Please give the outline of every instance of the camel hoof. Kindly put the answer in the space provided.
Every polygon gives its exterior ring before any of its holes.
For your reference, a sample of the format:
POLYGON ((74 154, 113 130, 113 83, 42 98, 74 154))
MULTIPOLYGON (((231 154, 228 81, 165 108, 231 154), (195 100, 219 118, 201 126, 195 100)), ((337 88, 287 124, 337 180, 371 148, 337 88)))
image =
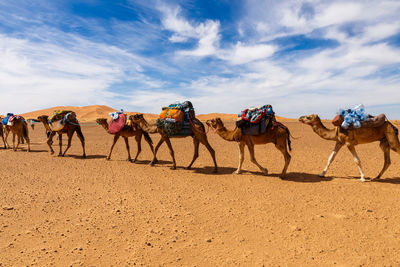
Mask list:
POLYGON ((191 168, 191 166, 188 166, 183 169, 187 170, 190 170, 191 168))
POLYGON ((176 166, 173 166, 169 168, 172 170, 176 170, 176 166))
POLYGON ((366 179, 362 177, 363 178, 358 179, 358 181, 363 182, 367 182, 369 180, 366 180, 366 179))
POLYGON ((235 171, 231 174, 236 174, 237 175, 241 174, 241 171, 235 171))
POLYGON ((215 169, 211 172, 214 173, 218 173, 218 169, 215 169))
POLYGON ((111 158, 107 157, 106 160, 109 161, 110 159, 111 158))
POLYGON ((82 158, 86 158, 86 154, 85 153, 82 157, 82 158))
POLYGON ((325 177, 325 174, 323 173, 317 175, 320 177, 325 177))
POLYGON ((263 170, 263 175, 268 175, 268 170, 266 169, 263 170))

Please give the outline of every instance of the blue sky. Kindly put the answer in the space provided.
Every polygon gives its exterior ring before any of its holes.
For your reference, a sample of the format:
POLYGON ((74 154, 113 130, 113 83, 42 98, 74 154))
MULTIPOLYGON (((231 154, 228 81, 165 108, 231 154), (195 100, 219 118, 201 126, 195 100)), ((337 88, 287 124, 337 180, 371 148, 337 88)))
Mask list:
POLYGON ((316 112, 326 118, 331 118, 339 107, 348 108, 363 103, 371 114, 385 113, 391 118, 400 118, 400 1, 302 1, 222 0, 194 1, 136 1, 62 0, 56 1, 0 0, 0 114, 11 112, 20 113, 60 105, 83 105, 102 104, 131 111, 159 113, 161 107, 177 101, 192 100, 198 113, 236 113, 247 107, 272 104, 278 115, 292 117, 316 112))

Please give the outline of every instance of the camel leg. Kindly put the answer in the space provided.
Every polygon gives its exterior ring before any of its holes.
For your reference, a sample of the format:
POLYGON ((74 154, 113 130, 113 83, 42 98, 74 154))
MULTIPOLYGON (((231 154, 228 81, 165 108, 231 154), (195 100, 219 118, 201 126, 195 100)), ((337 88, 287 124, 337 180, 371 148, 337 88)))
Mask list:
POLYGON ((10 148, 10 146, 7 140, 9 135, 10 131, 6 129, 5 131, 5 135, 4 140, 5 140, 6 148, 10 148))
MULTIPOLYGON (((3 141, 4 147, 5 150, 7 148, 6 143, 5 141, 3 132, 1 132, 1 136, 3 141)), ((2 127, 1 124, 0 127, 2 127)), ((2 130, 1 128, 0 131, 2 130)))
POLYGON ((107 158, 105 159, 109 160, 111 159, 111 155, 114 147, 120 136, 121 135, 115 135, 114 137, 112 146, 111 146, 109 154, 107 158))
POLYGON ((162 136, 161 138, 156 146, 154 150, 153 156, 153 160, 150 163, 151 167, 152 166, 158 161, 156 157, 157 152, 159 148, 162 144, 164 142, 164 138, 162 136))
POLYGON ((169 149, 169 151, 173 161, 173 166, 169 169, 175 170, 176 168, 176 164, 173 148, 170 140, 168 136, 166 136, 165 139, 164 139, 169 149))
POLYGON ((152 142, 146 138, 145 139, 147 143, 148 143, 152 153, 153 153, 153 157, 154 157, 153 161, 156 162, 158 161, 155 155, 155 153, 152 142))
POLYGON ((242 169, 242 165, 244 160, 244 150, 245 144, 244 142, 240 142, 239 145, 239 162, 238 169, 233 173, 236 174, 240 174, 242 169))
POLYGON ((364 182, 366 181, 364 173, 362 169, 361 162, 358 156, 354 147, 355 146, 348 146, 349 151, 352 153, 353 157, 354 160, 358 167, 360 172, 360 176, 361 176, 359 180, 359 181, 364 182))
POLYGON ((79 125, 76 129, 77 135, 81 143, 82 149, 83 151, 82 158, 86 158, 85 146, 85 142, 83 134, 79 125))
POLYGON ((25 139, 27 143, 28 147, 27 153, 28 152, 30 152, 30 140, 28 136, 26 136, 25 139))
POLYGON ((53 155, 54 153, 54 149, 53 151, 52 145, 53 141, 52 140, 56 133, 57 132, 50 132, 47 142, 48 145, 50 149, 50 154, 53 155))
POLYGON ((286 138, 285 136, 284 145, 277 144, 275 145, 278 150, 282 153, 284 157, 285 163, 284 167, 280 176, 281 179, 284 179, 285 176, 289 165, 291 160, 291 155, 288 153, 287 148, 286 142, 286 138))
POLYGON ((67 135, 68 137, 68 142, 67 147, 64 152, 62 156, 64 157, 66 153, 69 149, 71 147, 71 143, 74 132, 74 130, 71 134, 69 131, 67 135))
POLYGON ((195 137, 193 137, 194 151, 193 158, 191 162, 186 168, 187 169, 191 169, 192 164, 193 164, 198 157, 199 155, 199 140, 195 137))
POLYGON ((268 170, 265 168, 264 168, 256 161, 254 149, 254 144, 252 143, 248 143, 247 146, 250 154, 250 158, 251 162, 257 166, 263 173, 265 175, 269 174, 268 173, 268 170))
POLYGON ((338 151, 342 148, 343 144, 339 142, 336 142, 335 147, 332 153, 329 158, 326 166, 322 172, 323 173, 319 174, 320 177, 324 177, 326 173, 327 172, 329 167, 335 158, 338 151))
POLYGON ((17 134, 13 133, 13 149, 15 152, 18 148, 20 143, 20 138, 21 137, 17 136, 17 144, 15 147, 15 139, 16 135, 17 134))
POLYGON ((388 142, 387 139, 385 139, 380 142, 380 147, 384 153, 384 165, 381 171, 376 178, 375 178, 371 180, 379 179, 388 168, 389 167, 391 163, 390 158, 390 147, 388 142))
POLYGON ((132 161, 131 157, 130 152, 129 142, 127 137, 123 137, 125 142, 126 147, 128 154, 128 161, 132 162, 130 161, 132 161))
POLYGON ((58 134, 59 144, 59 152, 58 156, 62 156, 62 134, 60 133, 58 134))
POLYGON ((136 161, 138 157, 141 152, 141 143, 142 135, 141 133, 138 133, 135 135, 135 139, 137 143, 137 152, 135 157, 133 161, 133 162, 137 162, 136 161))
POLYGON ((213 173, 217 173, 218 171, 217 163, 216 161, 215 152, 214 150, 209 143, 206 137, 207 136, 203 136, 206 138, 202 138, 198 139, 199 141, 200 142, 205 145, 208 150, 210 153, 212 157, 214 165, 214 168, 213 173))

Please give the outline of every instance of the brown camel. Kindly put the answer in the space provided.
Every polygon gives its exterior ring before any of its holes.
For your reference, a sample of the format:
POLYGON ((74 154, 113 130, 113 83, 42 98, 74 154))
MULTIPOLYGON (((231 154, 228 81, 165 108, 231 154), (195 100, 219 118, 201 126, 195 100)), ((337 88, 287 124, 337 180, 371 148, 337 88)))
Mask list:
POLYGON ((237 169, 233 174, 240 174, 242 171, 242 166, 244 159, 244 149, 246 145, 250 153, 250 158, 252 163, 253 163, 262 171, 264 175, 268 175, 268 170, 260 165, 256 160, 254 152, 254 145, 265 144, 274 142, 276 147, 283 154, 285 161, 285 165, 279 177, 283 179, 286 174, 291 158, 290 154, 288 152, 288 147, 291 152, 290 132, 286 127, 279 123, 276 124, 273 129, 269 129, 264 133, 259 135, 253 136, 248 135, 241 132, 239 128, 236 127, 234 130, 227 130, 224 124, 220 118, 214 118, 206 122, 208 126, 212 127, 219 136, 228 141, 234 141, 238 142, 239 148, 239 164, 237 169))
POLYGON ((327 140, 336 141, 335 147, 331 155, 325 168, 319 176, 324 177, 330 165, 333 161, 336 155, 345 144, 354 157, 353 158, 359 169, 361 178, 359 180, 363 182, 366 181, 364 173, 362 169, 361 163, 355 149, 355 145, 369 143, 377 141, 380 141, 380 147, 384 154, 384 165, 381 171, 375 179, 379 179, 387 169, 391 163, 390 160, 390 149, 391 149, 400 154, 400 144, 398 136, 398 130, 388 120, 380 127, 369 128, 365 127, 345 130, 340 127, 336 127, 333 129, 327 129, 322 123, 318 115, 313 114, 311 115, 299 117, 300 122, 310 125, 315 133, 327 140))
MULTIPOLYGON (((156 155, 159 148, 164 141, 165 141, 169 149, 169 151, 173 161, 173 165, 170 169, 176 169, 176 163, 173 149, 171 143, 170 138, 183 138, 188 136, 170 136, 162 129, 157 127, 157 125, 149 125, 147 121, 144 119, 143 114, 137 114, 133 116, 133 120, 139 128, 146 132, 151 133, 158 133, 162 136, 160 140, 156 146, 154 152, 154 157, 150 164, 153 166, 157 161, 156 155)), ((218 169, 215 156, 215 152, 209 143, 207 137, 204 126, 198 119, 194 118, 191 122, 192 135, 194 146, 194 153, 193 158, 189 165, 185 169, 190 169, 193 164, 198 157, 199 153, 199 144, 202 143, 207 148, 211 155, 214 163, 214 168, 213 173, 216 173, 218 169)))
POLYGON ((52 139, 56 133, 59 137, 59 146, 60 148, 58 156, 64 156, 70 147, 72 138, 75 131, 77 132, 77 135, 80 140, 82 145, 83 153, 82 157, 86 159, 85 146, 85 142, 84 137, 82 133, 81 128, 74 112, 70 112, 65 122, 65 127, 60 130, 53 130, 49 123, 47 115, 43 115, 36 118, 43 123, 45 128, 47 131, 47 136, 48 138, 47 143, 50 149, 50 153, 54 155, 54 151, 52 147, 52 143, 53 143, 52 139), (68 144, 63 154, 62 152, 62 134, 67 134, 68 138, 68 144))
MULTIPOLYGON (((126 145, 126 147, 128 154, 128 161, 132 161, 130 153, 130 150, 128 138, 129 137, 135 136, 135 139, 137 143, 137 153, 133 161, 135 163, 141 151, 141 142, 142 136, 143 134, 146 141, 149 145, 152 152, 154 155, 153 143, 148 133, 143 131, 134 124, 130 115, 128 118, 132 123, 132 124, 128 126, 126 125, 121 131, 116 134, 112 134, 114 135, 113 143, 110 150, 107 160, 110 160, 111 158, 112 151, 116 143, 121 136, 123 137, 126 145)), ((108 130, 108 126, 107 119, 105 118, 99 118, 95 121, 100 125, 109 133, 108 130)))
POLYGON ((25 139, 28 145, 28 147, 27 151, 30 152, 30 141, 29 137, 28 126, 24 118, 20 117, 13 121, 12 125, 3 125, 4 134, 3 143, 4 141, 6 147, 10 148, 9 143, 8 145, 7 139, 10 132, 12 132, 13 136, 13 150, 16 151, 21 143, 23 143, 24 138, 25 139), (15 138, 17 135, 17 144, 15 147, 15 138))

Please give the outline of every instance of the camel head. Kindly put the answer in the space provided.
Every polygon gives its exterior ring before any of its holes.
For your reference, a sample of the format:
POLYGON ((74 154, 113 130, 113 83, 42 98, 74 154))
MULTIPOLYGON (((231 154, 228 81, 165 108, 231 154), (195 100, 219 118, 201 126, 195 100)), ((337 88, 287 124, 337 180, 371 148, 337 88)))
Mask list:
POLYGON ((222 121, 219 117, 215 118, 205 121, 208 126, 213 128, 216 129, 224 127, 224 125, 222 121))
POLYGON ((42 116, 38 116, 37 119, 38 120, 42 122, 48 122, 48 116, 46 115, 40 115, 42 116))
POLYGON ((299 119, 299 121, 305 124, 311 125, 312 126, 317 124, 321 122, 321 121, 318 115, 316 114, 313 114, 309 115, 301 116, 299 119))
POLYGON ((97 118, 96 121, 96 123, 100 125, 107 124, 107 119, 105 118, 97 118))

